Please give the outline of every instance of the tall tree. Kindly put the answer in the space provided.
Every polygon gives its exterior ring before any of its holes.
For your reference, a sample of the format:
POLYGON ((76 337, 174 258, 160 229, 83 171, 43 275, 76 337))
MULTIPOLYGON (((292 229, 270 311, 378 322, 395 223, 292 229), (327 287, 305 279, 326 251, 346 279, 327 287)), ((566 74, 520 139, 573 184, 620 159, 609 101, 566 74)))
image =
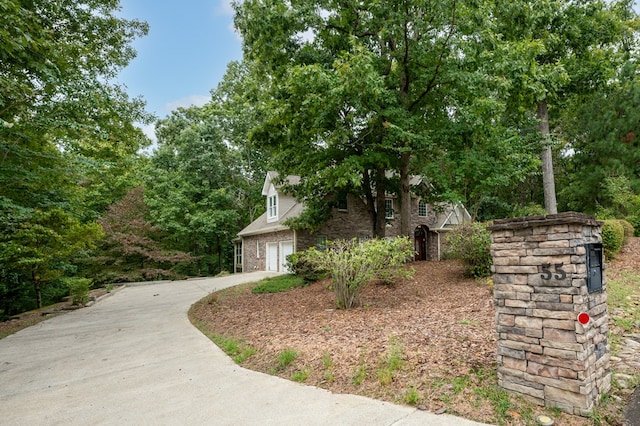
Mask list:
MULTIPOLYGON (((98 181, 117 181, 113 171, 122 171, 122 164, 150 141, 132 123, 149 120, 141 101, 129 99, 124 90, 111 82, 114 77, 135 55, 130 43, 136 37, 146 34, 147 24, 118 18, 119 4, 118 0, 43 1, 23 0, 0 0, 0 125, 0 241, 7 254, 15 243, 23 247, 24 260, 50 258, 69 265, 74 257, 73 250, 67 250, 74 242, 64 240, 71 237, 60 230, 53 220, 45 220, 42 216, 62 209, 66 215, 61 223, 79 222, 90 227, 90 221, 100 216, 110 201, 87 205, 88 192, 113 199, 120 195, 110 190, 96 190, 98 181), (55 236, 56 244, 43 246, 39 236, 55 236), (30 255, 45 247, 52 251, 46 255, 30 255)), ((16 281, 37 283, 41 274, 25 274, 13 253, 0 259, 0 275, 20 278, 16 281)), ((71 269, 64 270, 68 274, 74 273, 71 269)))
POLYGON ((511 87, 508 103, 516 114, 531 113, 537 117, 542 149, 542 171, 545 205, 547 213, 557 213, 557 206, 552 157, 552 135, 550 129, 550 108, 561 108, 562 102, 573 95, 590 92, 604 85, 613 77, 628 53, 627 43, 631 40, 628 20, 631 15, 632 1, 609 2, 602 0, 570 1, 564 0, 546 0, 542 1, 516 0, 507 2, 496 2, 493 14, 492 38, 496 52, 494 62, 498 71, 510 81, 511 87))

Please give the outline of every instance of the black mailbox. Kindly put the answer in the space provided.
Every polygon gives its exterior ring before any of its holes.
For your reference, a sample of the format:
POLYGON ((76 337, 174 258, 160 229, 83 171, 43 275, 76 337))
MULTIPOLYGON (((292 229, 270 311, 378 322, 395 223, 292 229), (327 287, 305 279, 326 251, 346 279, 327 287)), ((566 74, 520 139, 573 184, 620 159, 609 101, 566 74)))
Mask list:
POLYGON ((602 243, 593 243, 591 244, 585 244, 586 253, 587 283, 588 292, 590 293, 602 291, 602 285, 603 253, 602 243))

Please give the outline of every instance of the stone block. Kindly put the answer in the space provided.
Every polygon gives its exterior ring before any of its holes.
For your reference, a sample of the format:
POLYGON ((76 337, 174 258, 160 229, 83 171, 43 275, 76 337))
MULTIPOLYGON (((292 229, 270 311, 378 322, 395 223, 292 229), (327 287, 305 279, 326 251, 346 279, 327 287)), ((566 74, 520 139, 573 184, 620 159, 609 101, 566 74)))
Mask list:
POLYGON ((527 285, 528 279, 528 275, 525 274, 521 275, 506 274, 508 275, 498 275, 494 276, 493 281, 494 279, 494 285, 527 285))
POLYGON ((543 347, 537 344, 531 344, 527 343, 505 340, 500 342, 500 346, 514 350, 524 351, 533 353, 538 354, 543 354, 543 347))
POLYGON ((536 235, 531 234, 533 235, 528 235, 524 237, 525 241, 530 242, 541 242, 549 240, 546 234, 534 234, 536 235))
POLYGON ((568 239, 552 240, 548 240, 547 238, 547 241, 543 241, 539 243, 538 247, 541 248, 566 248, 570 247, 570 242, 568 239))
POLYGON ((550 377, 558 377, 558 373, 559 367, 548 366, 532 362, 528 362, 526 368, 527 373, 535 376, 550 377))
POLYGON ((576 380, 578 379, 578 375, 576 371, 569 369, 558 367, 557 371, 558 377, 576 380))
POLYGON ((562 263, 564 265, 570 264, 570 256, 525 256, 519 258, 519 264, 524 266, 527 265, 539 265, 548 264, 552 265, 552 271, 553 269, 553 265, 562 263))
POLYGON ((559 311, 543 309, 533 309, 532 314, 533 316, 545 319, 571 320, 575 319, 575 313, 571 311, 559 311))
POLYGON ((503 342, 498 342, 498 349, 497 354, 504 357, 507 357, 524 360, 525 358, 525 352, 522 350, 517 350, 507 347, 503 345, 503 342))
POLYGON ((515 315, 508 314, 498 313, 496 323, 503 326, 512 327, 515 325, 515 315))
POLYGON ((546 348, 551 348, 564 350, 569 351, 573 351, 580 354, 584 349, 584 343, 570 343, 553 341, 553 340, 540 339, 540 345, 546 348))
POLYGON ((563 287, 536 287, 534 292, 541 294, 558 294, 556 295, 564 294, 579 295, 582 289, 572 286, 565 286, 563 287))
POLYGON ((578 372, 580 371, 584 371, 585 367, 585 362, 577 360, 572 360, 543 355, 536 354, 530 353, 526 353, 526 360, 531 361, 546 365, 555 366, 567 369, 578 372))
MULTIPOLYGON (((559 303, 560 301, 560 295, 556 294, 555 294, 534 293, 531 297, 532 302, 533 301, 540 302, 544 302, 559 303)), ((564 295, 567 296, 573 297, 570 295, 564 295)))
POLYGON ((544 390, 545 401, 554 401, 563 404, 567 404, 573 407, 581 408, 586 410, 593 406, 593 402, 588 395, 583 395, 560 388, 558 388, 551 386, 546 386, 544 390))
POLYGON ((521 371, 525 371, 527 368, 527 361, 525 360, 518 359, 505 356, 503 357, 502 358, 502 365, 507 368, 513 370, 521 371))
POLYGON ((560 295, 560 303, 573 305, 574 301, 574 299, 572 295, 560 295))
POLYGON ((576 351, 559 349, 550 347, 544 347, 543 354, 550 357, 565 359, 570 360, 579 360, 578 355, 576 351))
POLYGON ((531 293, 525 292, 516 292, 515 298, 518 300, 530 301, 531 299, 531 293))
POLYGON ((527 249, 522 247, 515 249, 505 249, 507 250, 500 249, 496 249, 494 244, 492 248, 492 254, 493 258, 518 258, 527 255, 527 249))
POLYGON ((517 327, 528 328, 541 329, 543 325, 543 319, 526 316, 515 316, 514 322, 517 327))
POLYGON ((518 342, 528 343, 530 344, 539 345, 540 344, 540 340, 539 338, 526 336, 526 333, 528 329, 525 329, 525 335, 519 335, 515 334, 505 333, 504 339, 513 341, 518 342))
POLYGON ((510 327, 501 325, 497 325, 499 326, 496 326, 496 331, 499 333, 505 333, 524 336, 525 334, 525 330, 524 328, 516 327, 510 327))
POLYGON ((555 328, 545 327, 544 330, 544 339, 553 341, 561 343, 577 343, 576 334, 573 330, 559 329, 555 328))
POLYGON ((499 299, 515 299, 516 297, 516 292, 512 291, 499 291, 494 288, 494 298, 499 299))
POLYGON ((576 321, 572 320, 566 320, 546 319, 542 319, 542 324, 544 328, 553 328, 563 330, 567 330, 575 332, 575 325, 576 321))
POLYGON ((536 308, 539 309, 554 311, 565 311, 572 312, 574 311, 574 307, 573 303, 560 303, 540 302, 536 302, 536 308))
POLYGON ((500 274, 534 274, 538 272, 538 268, 535 266, 504 266, 494 265, 495 273, 500 274))
POLYGON ((530 286, 526 285, 514 284, 498 284, 494 283, 494 290, 499 291, 513 292, 517 292, 524 293, 522 292, 532 293, 534 292, 534 288, 530 286))
POLYGON ((538 248, 527 251, 527 254, 537 256, 570 256, 575 254, 575 248, 571 247, 567 248, 538 248))
MULTIPOLYGON (((509 307, 497 306, 495 309, 501 313, 517 315, 526 315, 527 313, 527 309, 525 308, 517 308, 509 307)), ((503 302, 507 299, 499 299, 495 302, 503 302)))
POLYGON ((525 336, 530 337, 538 338, 539 339, 543 337, 543 331, 542 329, 532 328, 526 328, 525 331, 525 336))
POLYGON ((509 299, 505 299, 505 307, 518 308, 524 308, 533 307, 534 302, 528 301, 509 299))

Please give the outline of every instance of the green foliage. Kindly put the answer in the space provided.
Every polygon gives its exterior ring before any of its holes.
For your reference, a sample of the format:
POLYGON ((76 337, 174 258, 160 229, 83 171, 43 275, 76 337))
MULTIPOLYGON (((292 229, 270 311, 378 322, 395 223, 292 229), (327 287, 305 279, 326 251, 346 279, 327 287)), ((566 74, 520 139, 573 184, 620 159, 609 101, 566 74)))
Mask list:
POLYGON ((252 293, 259 294, 285 292, 297 287, 301 287, 307 284, 305 281, 294 275, 289 274, 285 275, 281 275, 274 277, 269 277, 262 280, 252 289, 252 293))
POLYGON ((342 309, 346 309, 359 305, 360 289, 373 279, 380 279, 388 281, 410 276, 412 272, 403 266, 413 258, 413 246, 407 237, 392 239, 372 239, 361 243, 354 239, 350 241, 340 240, 327 242, 328 249, 322 252, 312 248, 308 250, 308 257, 312 264, 322 270, 328 270, 332 278, 338 307, 342 309))
POLYGON ((287 268, 294 274, 303 280, 307 283, 315 282, 323 278, 327 275, 327 271, 324 271, 318 268, 311 258, 316 254, 311 254, 307 251, 302 251, 293 253, 287 256, 287 268))
POLYGON ((446 238, 447 246, 447 255, 463 261, 466 267, 465 272, 467 276, 478 278, 490 276, 491 271, 492 259, 490 251, 491 241, 491 236, 484 223, 475 222, 460 226, 449 233, 446 238))
POLYGON ((68 286, 73 305, 83 305, 89 302, 89 294, 91 279, 75 277, 71 277, 64 280, 65 284, 68 286))
POLYGON ((144 200, 142 186, 131 190, 120 200, 110 206, 105 214, 99 221, 106 235, 100 245, 98 255, 87 263, 97 282, 101 284, 111 282, 128 282, 132 281, 166 279, 176 278, 175 265, 182 263, 188 263, 194 260, 188 253, 167 249, 163 242, 163 235, 160 229, 148 221, 148 208, 144 200))
POLYGON ((293 363, 298 356, 298 352, 296 350, 289 348, 281 352, 277 357, 277 370, 281 371, 287 368, 289 365, 293 363))
POLYGON ((624 235, 623 246, 624 246, 629 243, 630 239, 634 236, 635 230, 633 225, 629 222, 625 220, 619 220, 620 223, 623 227, 624 231, 624 235))
POLYGON ((619 220, 612 219, 604 220, 601 233, 604 252, 605 256, 609 258, 613 258, 619 252, 623 245, 625 234, 624 227, 619 220))
POLYGON ((415 387, 412 387, 406 391, 403 396, 403 400, 405 404, 411 405, 415 405, 420 401, 422 397, 419 392, 415 387))
POLYGON ((302 370, 293 372, 291 376, 291 379, 296 382, 302 383, 306 381, 310 374, 310 370, 308 369, 304 369, 302 370))
POLYGON ((218 335, 209 335, 212 341, 224 351, 229 356, 233 358, 234 362, 241 364, 244 362, 256 353, 255 349, 247 345, 243 342, 239 340, 218 335))

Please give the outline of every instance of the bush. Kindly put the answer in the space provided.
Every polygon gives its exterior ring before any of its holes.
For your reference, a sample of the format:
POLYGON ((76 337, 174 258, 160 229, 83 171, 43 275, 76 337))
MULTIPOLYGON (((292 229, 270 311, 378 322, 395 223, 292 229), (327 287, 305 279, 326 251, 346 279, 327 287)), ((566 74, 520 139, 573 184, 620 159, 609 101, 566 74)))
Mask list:
POLYGON ((625 232, 623 226, 619 220, 612 219, 604 220, 601 233, 604 252, 606 257, 612 258, 619 252, 623 245, 625 232))
POLYGON ((308 250, 309 259, 316 268, 329 271, 332 278, 338 307, 343 309, 347 309, 359 305, 360 288, 372 280, 379 279, 389 282, 402 277, 410 276, 412 271, 405 269, 402 265, 413 258, 413 246, 407 237, 391 239, 373 239, 360 243, 355 239, 349 241, 339 240, 328 242, 328 250, 322 252, 312 249, 308 250))
POLYGON ((626 220, 627 221, 633 226, 634 230, 634 236, 639 237, 640 237, 640 213, 639 215, 635 215, 627 217, 626 220))
POLYGON ((620 223, 623 227, 624 231, 624 235, 623 246, 627 245, 632 237, 634 236, 634 226, 629 222, 625 220, 619 220, 620 223))
POLYGON ((492 259, 490 251, 491 241, 491 236, 484 223, 476 222, 468 224, 462 225, 449 233, 446 238, 448 248, 446 256, 462 260, 465 265, 465 275, 476 278, 486 277, 490 276, 491 272, 492 259))
POLYGON ((310 250, 315 250, 315 248, 304 251, 296 252, 287 256, 287 268, 294 274, 303 280, 307 283, 315 282, 323 278, 327 275, 327 271, 318 267, 310 258, 316 254, 310 254, 310 250))
POLYGON ((83 305, 89 302, 89 292, 91 280, 87 278, 82 278, 74 277, 72 278, 67 278, 64 280, 66 285, 69 287, 69 291, 71 296, 72 304, 75 305, 83 305))

